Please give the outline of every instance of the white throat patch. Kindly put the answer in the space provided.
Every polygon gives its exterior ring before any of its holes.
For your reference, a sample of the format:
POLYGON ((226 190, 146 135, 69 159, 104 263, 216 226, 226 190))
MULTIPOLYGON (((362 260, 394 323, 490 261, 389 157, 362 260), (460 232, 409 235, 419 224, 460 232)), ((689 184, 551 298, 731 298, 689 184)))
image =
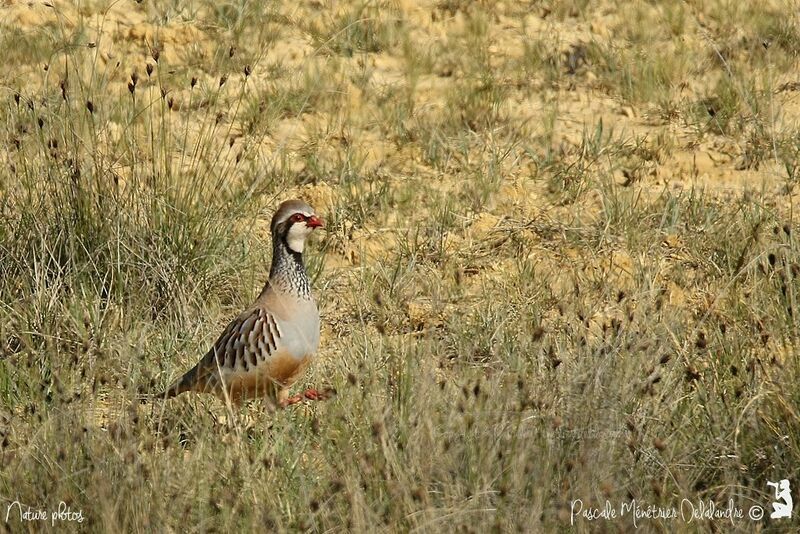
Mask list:
POLYGON ((312 232, 313 228, 309 228, 306 224, 302 222, 291 224, 286 236, 286 241, 289 248, 296 253, 302 253, 304 249, 304 244, 307 237, 312 232))

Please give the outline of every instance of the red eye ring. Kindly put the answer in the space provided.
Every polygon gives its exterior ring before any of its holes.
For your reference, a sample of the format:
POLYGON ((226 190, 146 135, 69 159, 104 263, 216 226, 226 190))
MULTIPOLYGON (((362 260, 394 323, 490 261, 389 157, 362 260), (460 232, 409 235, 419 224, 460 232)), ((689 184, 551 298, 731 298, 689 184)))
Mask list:
POLYGON ((291 217, 291 221, 296 223, 298 222, 302 222, 306 220, 306 218, 303 214, 299 213, 296 213, 291 217))

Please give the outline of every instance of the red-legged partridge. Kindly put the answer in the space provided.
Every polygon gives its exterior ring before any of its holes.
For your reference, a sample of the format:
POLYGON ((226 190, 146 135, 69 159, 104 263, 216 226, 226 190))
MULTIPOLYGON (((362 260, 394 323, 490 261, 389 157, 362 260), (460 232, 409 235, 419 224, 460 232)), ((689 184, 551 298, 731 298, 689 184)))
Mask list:
POLYGON ((289 388, 303 372, 317 352, 320 336, 320 319, 318 309, 312 294, 302 255, 305 241, 314 229, 323 226, 323 222, 309 205, 299 200, 288 200, 280 205, 271 222, 273 246, 272 264, 269 279, 254 304, 233 320, 204 357, 160 396, 168 398, 187 391, 212 393, 223 399, 239 402, 249 398, 264 397, 283 406, 305 399, 315 399, 324 396, 312 389, 294 397, 288 397, 289 388))

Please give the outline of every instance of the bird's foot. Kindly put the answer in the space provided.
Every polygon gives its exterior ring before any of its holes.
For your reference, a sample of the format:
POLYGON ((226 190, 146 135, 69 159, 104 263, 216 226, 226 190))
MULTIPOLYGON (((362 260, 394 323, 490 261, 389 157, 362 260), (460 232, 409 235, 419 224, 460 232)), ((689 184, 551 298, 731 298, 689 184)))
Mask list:
POLYGON ((290 405, 296 404, 305 400, 325 400, 336 394, 335 388, 326 388, 320 391, 314 388, 310 388, 301 393, 287 398, 279 404, 284 408, 290 405))

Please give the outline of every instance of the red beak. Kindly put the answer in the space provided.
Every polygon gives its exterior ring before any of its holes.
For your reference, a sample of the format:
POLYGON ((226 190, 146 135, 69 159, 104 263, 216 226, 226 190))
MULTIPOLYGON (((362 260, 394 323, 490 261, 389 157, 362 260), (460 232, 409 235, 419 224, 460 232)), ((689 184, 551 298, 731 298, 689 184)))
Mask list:
POLYGON ((312 228, 319 228, 324 227, 324 223, 323 220, 315 215, 311 215, 306 221, 306 223, 307 227, 312 228))

